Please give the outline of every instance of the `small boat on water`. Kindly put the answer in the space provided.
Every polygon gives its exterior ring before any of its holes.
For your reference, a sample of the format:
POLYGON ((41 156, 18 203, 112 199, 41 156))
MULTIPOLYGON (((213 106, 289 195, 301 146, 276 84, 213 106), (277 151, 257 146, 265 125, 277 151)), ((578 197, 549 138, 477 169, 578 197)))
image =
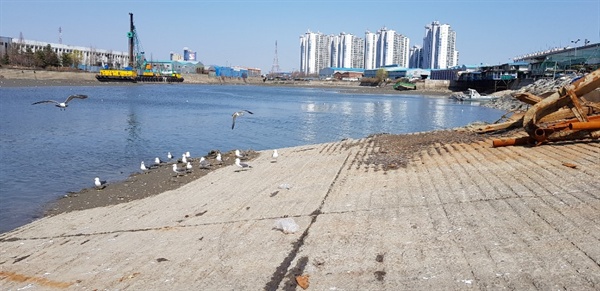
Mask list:
POLYGON ((451 94, 451 98, 461 101, 485 101, 497 99, 498 97, 490 95, 482 94, 481 94, 474 89, 469 88, 467 91, 451 94))

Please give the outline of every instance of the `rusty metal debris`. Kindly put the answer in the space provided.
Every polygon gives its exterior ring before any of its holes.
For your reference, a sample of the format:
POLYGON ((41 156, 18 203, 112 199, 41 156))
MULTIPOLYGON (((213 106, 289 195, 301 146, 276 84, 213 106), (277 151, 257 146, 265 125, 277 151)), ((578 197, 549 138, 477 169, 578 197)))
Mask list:
POLYGON ((539 145, 549 142, 570 140, 595 139, 600 138, 600 102, 594 102, 586 99, 585 95, 600 87, 600 68, 568 84, 545 98, 528 93, 518 92, 511 95, 519 100, 532 106, 522 114, 515 114, 506 122, 488 125, 475 130, 481 133, 492 132, 522 126, 527 134, 527 136, 515 138, 493 140, 493 147, 516 145, 539 145))

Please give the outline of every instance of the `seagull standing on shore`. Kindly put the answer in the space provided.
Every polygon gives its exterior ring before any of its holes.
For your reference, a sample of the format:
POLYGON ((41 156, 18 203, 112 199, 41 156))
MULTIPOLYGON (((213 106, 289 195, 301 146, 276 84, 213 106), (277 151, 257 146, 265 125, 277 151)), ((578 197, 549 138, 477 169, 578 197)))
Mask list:
POLYGON ((140 165, 140 169, 143 171, 149 170, 148 169, 145 165, 143 160, 140 165))
POLYGON ((209 169, 210 165, 210 163, 204 158, 206 157, 201 157, 199 162, 201 170, 202 169, 209 169))
POLYGON ((191 156, 190 152, 188 151, 186 151, 185 156, 186 158, 190 158, 191 156))
POLYGON ((192 171, 193 166, 192 166, 191 162, 187 162, 186 165, 186 173, 191 173, 192 171))
POLYGON ((246 112, 250 114, 253 114, 253 112, 246 110, 243 110, 235 112, 232 115, 232 131, 234 128, 237 117, 244 115, 245 111, 246 112))
POLYGON ((56 107, 58 107, 61 109, 59 110, 64 110, 68 107, 68 103, 72 100, 76 98, 81 99, 85 99, 89 96, 85 95, 75 94, 77 95, 70 95, 64 102, 60 102, 53 100, 45 100, 32 103, 32 105, 34 105, 44 103, 54 103, 56 107))
POLYGON ((179 168, 178 167, 176 163, 172 165, 174 166, 172 168, 174 173, 175 171, 176 175, 176 176, 183 175, 186 170, 187 169, 179 168))
POLYGON ((187 160, 185 152, 184 154, 182 154, 181 162, 183 163, 187 163, 187 160))
POLYGON ((217 162, 220 164, 221 164, 223 163, 221 153, 218 153, 216 157, 217 162))
POLYGON ((235 155, 236 157, 241 159, 245 158, 245 155, 241 153, 241 151, 236 149, 235 151, 235 155))
POLYGON ((95 180, 95 185, 96 189, 104 189, 106 187, 107 181, 103 180, 101 181, 99 177, 96 177, 95 180))
POLYGON ((273 161, 271 162, 276 162, 279 155, 277 149, 274 149, 272 156, 273 161))
POLYGON ((169 160, 173 159, 173 154, 172 156, 171 152, 168 152, 167 157, 169 160))
POLYGON ((236 158, 235 163, 237 166, 245 170, 245 169, 252 168, 251 166, 245 163, 242 163, 239 158, 236 158))

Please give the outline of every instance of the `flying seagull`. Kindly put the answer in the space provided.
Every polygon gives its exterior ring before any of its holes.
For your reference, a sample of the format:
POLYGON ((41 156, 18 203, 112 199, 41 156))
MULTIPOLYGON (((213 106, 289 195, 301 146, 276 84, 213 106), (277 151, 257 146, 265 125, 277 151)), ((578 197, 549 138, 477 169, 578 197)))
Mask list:
POLYGON ((236 118, 240 116, 244 115, 245 111, 246 112, 250 114, 253 114, 253 112, 246 110, 240 110, 242 111, 238 111, 232 114, 232 120, 233 118, 232 125, 232 130, 234 129, 236 118))
POLYGON ((75 98, 81 99, 85 99, 89 96, 85 95, 81 95, 78 94, 74 95, 70 95, 64 102, 60 102, 53 100, 45 100, 32 103, 32 105, 34 105, 44 103, 54 103, 57 108, 58 106, 61 110, 65 110, 67 106, 68 108, 68 103, 75 98))
POLYGON ((106 186, 107 181, 103 180, 101 181, 99 177, 96 177, 95 180, 95 185, 96 189, 104 189, 106 186))

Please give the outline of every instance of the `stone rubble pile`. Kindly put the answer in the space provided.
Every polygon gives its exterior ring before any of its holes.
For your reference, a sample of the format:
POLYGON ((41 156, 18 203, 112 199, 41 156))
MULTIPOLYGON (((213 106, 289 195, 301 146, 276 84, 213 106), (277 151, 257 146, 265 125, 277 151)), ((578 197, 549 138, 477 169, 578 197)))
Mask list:
POLYGON ((543 97, 543 95, 547 95, 570 83, 579 76, 575 75, 570 76, 564 76, 553 80, 551 79, 540 79, 531 84, 524 86, 517 90, 506 90, 493 93, 494 96, 498 96, 500 97, 482 105, 488 107, 508 111, 525 111, 531 106, 514 98, 511 94, 515 92, 528 92, 537 96, 543 97))

